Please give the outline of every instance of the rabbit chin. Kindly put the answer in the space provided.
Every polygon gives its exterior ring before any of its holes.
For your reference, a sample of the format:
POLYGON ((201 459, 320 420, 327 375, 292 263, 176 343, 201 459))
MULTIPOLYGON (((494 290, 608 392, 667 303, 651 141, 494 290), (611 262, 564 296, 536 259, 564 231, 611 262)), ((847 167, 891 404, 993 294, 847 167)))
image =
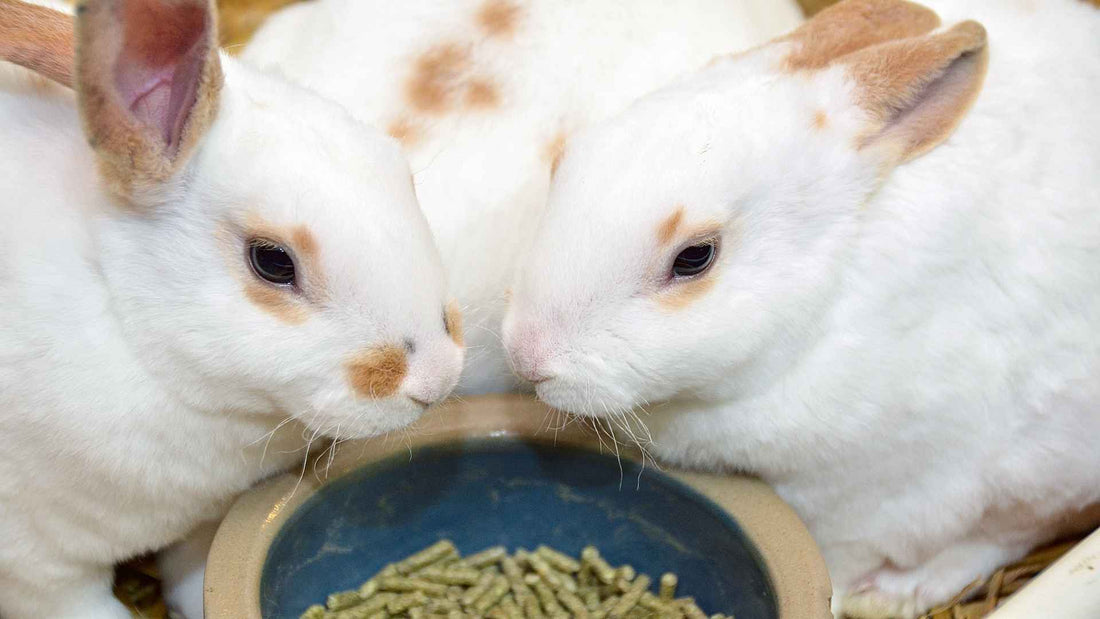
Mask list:
POLYGON ((536 393, 539 399, 553 408, 575 414, 598 418, 609 417, 636 408, 645 402, 624 384, 598 384, 593 382, 591 378, 574 379, 568 377, 558 376, 536 384, 536 393))
POLYGON ((297 417, 315 437, 327 437, 343 440, 375 437, 407 426, 418 420, 425 410, 424 406, 404 396, 397 396, 383 399, 358 401, 352 406, 333 407, 329 410, 319 409, 314 412, 300 413, 297 417))

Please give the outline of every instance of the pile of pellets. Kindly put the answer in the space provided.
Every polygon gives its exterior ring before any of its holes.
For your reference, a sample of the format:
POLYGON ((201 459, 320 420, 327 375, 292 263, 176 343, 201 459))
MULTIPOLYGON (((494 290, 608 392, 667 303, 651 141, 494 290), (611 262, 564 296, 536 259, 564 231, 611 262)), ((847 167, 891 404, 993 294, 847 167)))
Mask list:
MULTIPOLYGON (((659 595, 650 592, 651 578, 628 565, 612 568, 595 547, 585 547, 579 560, 543 545, 532 552, 520 549, 510 556, 504 547, 492 547, 462 559, 452 541, 443 540, 401 561, 388 565, 357 589, 330 594, 325 605, 313 605, 301 615, 301 619, 379 619, 395 617, 453 619, 480 617, 496 619, 530 618, 635 619, 707 619, 691 597, 676 598, 677 577, 670 572, 659 578, 659 595)), ((710 619, 727 619, 727 615, 715 614, 710 619)))

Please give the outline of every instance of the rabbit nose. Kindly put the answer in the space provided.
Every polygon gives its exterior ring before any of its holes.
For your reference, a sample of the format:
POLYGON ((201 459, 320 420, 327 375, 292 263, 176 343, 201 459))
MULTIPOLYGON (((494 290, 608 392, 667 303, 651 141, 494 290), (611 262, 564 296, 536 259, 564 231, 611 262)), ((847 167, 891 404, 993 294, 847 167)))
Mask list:
POLYGON ((510 354, 515 373, 522 378, 535 384, 541 383, 553 377, 546 369, 546 362, 549 356, 548 351, 549 347, 537 328, 526 326, 506 334, 506 344, 510 354))
POLYGON ((447 339, 432 345, 414 343, 409 355, 410 371, 403 386, 403 392, 405 396, 425 406, 433 404, 445 398, 457 384, 461 372, 464 354, 464 350, 447 339))

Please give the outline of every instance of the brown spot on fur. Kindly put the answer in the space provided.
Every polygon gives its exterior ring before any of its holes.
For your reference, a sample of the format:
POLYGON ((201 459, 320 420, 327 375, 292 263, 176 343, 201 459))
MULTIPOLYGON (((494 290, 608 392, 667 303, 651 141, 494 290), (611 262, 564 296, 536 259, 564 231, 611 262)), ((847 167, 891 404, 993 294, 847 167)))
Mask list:
MULTIPOLYGON (((187 159, 214 120, 223 79, 215 37, 214 16, 206 0, 184 0, 168 3, 151 0, 129 0, 120 6, 113 2, 87 2, 78 7, 75 32, 77 45, 75 80, 86 135, 97 156, 100 172, 110 188, 121 197, 137 204, 156 202, 162 184, 172 178, 187 159), (193 82, 194 93, 192 102, 185 103, 174 129, 151 126, 139 119, 128 107, 137 103, 124 100, 120 88, 127 82, 131 88, 148 73, 156 70, 173 70, 176 79, 193 82)), ((182 81, 172 87, 188 87, 182 81)))
POLYGON ((386 132, 392 137, 398 140, 401 144, 407 148, 412 146, 419 142, 422 137, 422 130, 420 126, 406 116, 400 116, 388 124, 386 132))
POLYGON ((551 178, 555 174, 559 166, 565 150, 567 136, 564 131, 559 131, 551 141, 546 144, 544 151, 544 158, 549 162, 551 178))
POLYGON ((847 0, 829 7, 780 40, 794 43, 796 48, 786 59, 786 69, 793 71, 823 68, 839 58, 858 50, 889 41, 922 35, 932 31, 940 25, 940 19, 936 13, 920 5, 902 0, 847 0))
POLYGON ((684 217, 684 206, 678 206, 673 213, 666 218, 658 227, 657 232, 657 240, 660 245, 666 245, 674 239, 684 217))
POLYGON ((463 73, 469 65, 469 52, 455 43, 446 43, 430 48, 415 60, 412 73, 405 85, 406 97, 413 108, 421 112, 437 114, 453 107, 454 97, 463 73))
POLYGON ((448 333, 457 346, 464 346, 464 337, 461 312, 456 303, 452 302, 447 305, 444 315, 445 326, 448 333))
POLYGON ((465 102, 470 108, 481 109, 496 107, 499 103, 499 94, 496 87, 493 83, 485 79, 475 78, 468 81, 465 86, 465 102))
POLYGON ((828 116, 823 110, 819 110, 815 112, 813 119, 813 127, 817 130, 824 130, 828 125, 828 116))
POLYGON ((286 324, 295 325, 305 322, 308 317, 308 313, 301 300, 292 298, 293 292, 262 283, 258 281, 248 281, 244 288, 245 294, 249 301, 258 307, 286 324))
POLYGON ((520 6, 506 0, 487 0, 481 7, 477 14, 477 22, 489 37, 509 37, 515 32, 520 12, 520 6))
POLYGON ((301 256, 316 261, 319 249, 315 238, 309 229, 304 225, 297 225, 292 230, 291 237, 294 247, 301 256))
POLYGON ((671 289, 659 295, 658 302, 663 308, 670 310, 680 310, 706 295, 714 286, 716 279, 710 272, 684 283, 673 284, 671 289))
POLYGON ((387 345, 363 351, 351 359, 346 365, 347 379, 356 395, 363 398, 384 398, 394 395, 398 390, 407 372, 407 360, 405 350, 399 346, 387 345))
POLYGON ((0 0, 0 58, 24 67, 60 84, 71 88, 73 84, 73 68, 75 55, 73 21, 70 15, 44 7, 14 0, 0 0))
POLYGON ((870 142, 886 140, 898 148, 901 162, 926 152, 947 138, 961 121, 977 97, 983 84, 988 61, 986 30, 977 22, 965 21, 939 34, 891 42, 855 53, 845 60, 849 74, 857 85, 858 103, 883 124, 874 130, 870 142))

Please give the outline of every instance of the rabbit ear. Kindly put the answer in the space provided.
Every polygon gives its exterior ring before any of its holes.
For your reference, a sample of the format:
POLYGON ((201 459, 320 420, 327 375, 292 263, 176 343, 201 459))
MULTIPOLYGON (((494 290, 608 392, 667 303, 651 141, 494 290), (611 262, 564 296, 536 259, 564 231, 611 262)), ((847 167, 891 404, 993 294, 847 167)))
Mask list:
POLYGON ((794 44, 794 50, 786 59, 788 70, 819 69, 852 52, 889 41, 927 34, 941 24, 937 14, 928 8, 902 0, 844 0, 825 9, 779 41, 794 44))
POLYGON ((22 66, 67 87, 71 87, 74 57, 73 36, 73 21, 70 15, 46 7, 13 0, 0 0, 0 59, 22 66))
POLYGON ((76 84, 85 130, 99 161, 101 174, 114 191, 135 205, 152 204, 163 199, 168 187, 214 120, 223 79, 216 42, 216 14, 211 0, 86 0, 77 7, 76 84))
POLYGON ((902 0, 844 0, 823 11, 778 42, 792 44, 792 50, 785 60, 786 70, 795 72, 817 70, 832 66, 843 66, 856 86, 859 105, 871 115, 872 123, 860 138, 859 147, 884 146, 889 163, 895 165, 927 152, 947 138, 966 114, 982 86, 988 59, 985 30, 980 24, 968 20, 945 31, 933 33, 941 24, 936 13, 920 5, 902 0))
POLYGON ((966 21, 940 33, 886 43, 861 50, 843 59, 849 75, 856 82, 858 104, 870 114, 872 122, 861 142, 862 147, 885 147, 888 159, 895 164, 912 159, 930 150, 948 138, 970 109, 983 85, 988 61, 987 35, 983 25, 973 21, 966 21))

